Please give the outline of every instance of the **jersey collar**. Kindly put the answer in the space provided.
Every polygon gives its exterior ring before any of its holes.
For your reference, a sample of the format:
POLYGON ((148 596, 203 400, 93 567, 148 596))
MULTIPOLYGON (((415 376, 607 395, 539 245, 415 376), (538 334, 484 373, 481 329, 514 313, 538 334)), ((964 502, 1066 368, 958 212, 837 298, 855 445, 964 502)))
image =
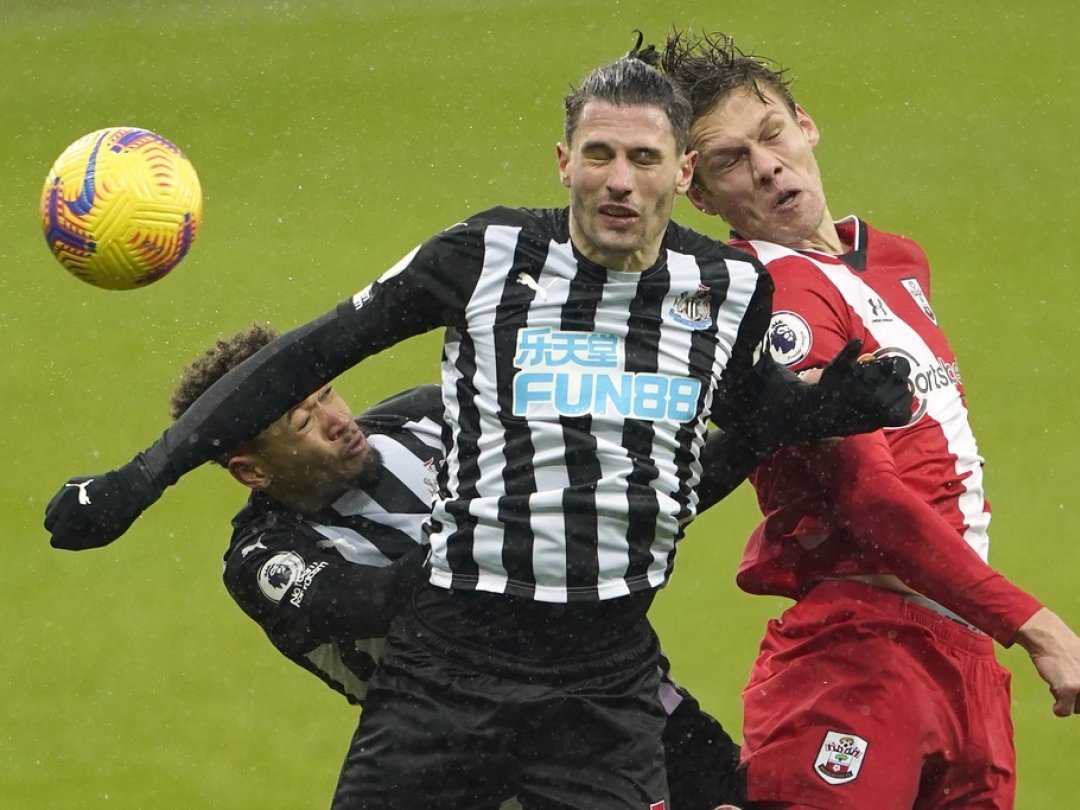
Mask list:
MULTIPOLYGON (((868 229, 866 223, 854 216, 850 215, 834 222, 837 231, 845 245, 849 244, 853 246, 850 251, 835 257, 858 272, 865 272, 867 265, 867 255, 868 229)), ((737 231, 731 229, 730 240, 750 241, 741 236, 737 231)), ((808 254, 822 253, 814 250, 801 250, 797 252, 808 254)))

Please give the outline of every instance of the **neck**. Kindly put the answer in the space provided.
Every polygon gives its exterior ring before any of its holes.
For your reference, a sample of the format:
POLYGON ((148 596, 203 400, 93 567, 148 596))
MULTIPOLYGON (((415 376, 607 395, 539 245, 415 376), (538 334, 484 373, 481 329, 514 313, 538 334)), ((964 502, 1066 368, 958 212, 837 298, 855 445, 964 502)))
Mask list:
POLYGON ((292 511, 305 515, 314 514, 333 505, 343 492, 330 496, 318 493, 276 492, 268 487, 264 492, 292 511))
POLYGON ((839 234, 831 216, 826 208, 823 215, 821 224, 813 234, 790 247, 802 250, 812 250, 836 256, 842 255, 851 251, 854 246, 846 243, 839 234))
POLYGON ((660 248, 667 229, 661 235, 653 244, 642 247, 632 252, 617 252, 604 250, 598 247, 582 233, 571 215, 570 224, 570 238, 575 249, 588 260, 607 269, 618 272, 643 272, 655 264, 660 254, 660 248))

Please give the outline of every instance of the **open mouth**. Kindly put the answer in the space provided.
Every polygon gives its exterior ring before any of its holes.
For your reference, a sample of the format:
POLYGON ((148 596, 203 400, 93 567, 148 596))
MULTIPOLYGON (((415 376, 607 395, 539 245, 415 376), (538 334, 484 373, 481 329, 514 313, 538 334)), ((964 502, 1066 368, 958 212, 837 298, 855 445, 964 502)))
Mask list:
POLYGON ((776 199, 774 203, 774 208, 784 208, 789 207, 794 204, 799 194, 798 191, 793 190, 781 193, 776 199))
POLYGON ((601 205, 598 210, 601 215, 609 219, 626 221, 636 219, 638 215, 635 210, 629 207, 617 205, 601 205))

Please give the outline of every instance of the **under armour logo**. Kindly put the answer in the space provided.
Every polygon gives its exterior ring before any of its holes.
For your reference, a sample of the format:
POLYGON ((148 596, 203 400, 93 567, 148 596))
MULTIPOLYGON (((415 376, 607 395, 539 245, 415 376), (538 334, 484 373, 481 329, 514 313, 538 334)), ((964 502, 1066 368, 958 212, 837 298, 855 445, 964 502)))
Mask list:
POLYGON ((87 505, 91 504, 91 500, 85 488, 96 479, 91 478, 83 482, 75 483, 69 483, 65 484, 65 487, 77 487, 79 491, 78 496, 78 504, 87 505))
POLYGON ((868 303, 874 316, 879 318, 886 317, 887 311, 884 302, 879 298, 869 298, 868 303))
POLYGON ((541 286, 532 276, 525 272, 520 272, 517 277, 517 283, 521 284, 528 287, 534 291, 541 300, 547 301, 547 288, 554 282, 553 278, 546 286, 541 286))

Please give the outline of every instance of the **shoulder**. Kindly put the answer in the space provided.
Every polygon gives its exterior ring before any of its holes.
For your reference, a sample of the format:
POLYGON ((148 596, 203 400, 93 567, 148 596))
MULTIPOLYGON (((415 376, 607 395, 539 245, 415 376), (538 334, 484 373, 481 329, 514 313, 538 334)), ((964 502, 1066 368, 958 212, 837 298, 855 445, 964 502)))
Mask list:
POLYGON ((867 224, 866 228, 867 234, 868 250, 877 255, 885 254, 896 261, 902 263, 928 264, 926 254, 922 247, 912 238, 902 235, 878 230, 867 224))
POLYGON ((515 208, 499 206, 473 214, 434 235, 419 249, 424 256, 468 255, 478 259, 491 250, 500 248, 511 249, 520 240, 530 240, 541 243, 570 241, 567 209, 543 209, 515 208))
POLYGON ((355 420, 363 427, 377 432, 381 426, 398 426, 410 421, 419 421, 427 418, 442 422, 443 407, 442 392, 440 386, 433 384, 425 384, 404 391, 387 398, 361 413, 355 420))
POLYGON ((828 287, 832 286, 828 279, 831 272, 849 273, 850 269, 838 258, 820 254, 808 255, 784 246, 758 240, 750 241, 737 240, 732 245, 758 257, 773 280, 778 291, 785 289, 790 290, 805 289, 820 290, 823 286, 828 287))
POLYGON ((275 553, 301 548, 312 542, 307 525, 302 518, 264 495, 253 494, 245 505, 232 519, 233 533, 223 560, 226 578, 233 572, 257 567, 275 553))
MULTIPOLYGON (((736 238, 731 243, 731 247, 754 256, 760 260, 772 275, 777 268, 781 271, 786 271, 815 265, 815 260, 802 253, 782 245, 760 240, 745 240, 736 238)), ((838 259, 834 263, 838 266, 842 264, 838 259)))
POLYGON ((482 228, 493 226, 517 227, 525 230, 549 234, 555 236, 568 230, 568 208, 531 208, 496 206, 473 215, 458 225, 467 227, 482 228))
POLYGON ((700 233, 673 221, 669 225, 667 235, 667 248, 676 252, 695 256, 700 260, 722 260, 726 262, 741 262, 750 264, 760 270, 761 264, 757 257, 751 252, 700 233))

